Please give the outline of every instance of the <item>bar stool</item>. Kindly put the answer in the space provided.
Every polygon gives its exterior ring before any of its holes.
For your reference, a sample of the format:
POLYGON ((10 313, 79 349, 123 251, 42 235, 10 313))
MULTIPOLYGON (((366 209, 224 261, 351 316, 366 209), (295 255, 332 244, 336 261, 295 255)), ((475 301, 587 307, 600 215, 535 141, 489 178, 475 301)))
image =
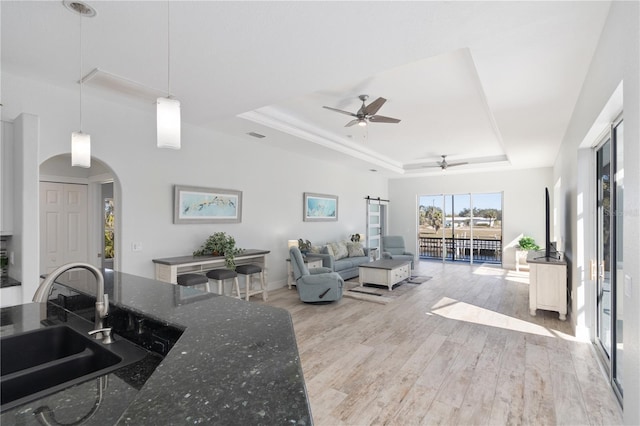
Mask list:
POLYGON ((195 273, 186 273, 188 274, 177 275, 177 284, 183 286, 189 287, 199 285, 205 285, 205 291, 210 292, 209 281, 205 276, 195 273))
POLYGON ((235 271, 228 269, 223 268, 221 269, 215 269, 211 270, 206 273, 206 277, 217 282, 218 286, 218 294, 224 295, 224 281, 228 279, 233 279, 233 284, 238 295, 238 298, 240 298, 240 292, 238 280, 238 275, 235 271))
MULTIPOLYGON (((266 301, 268 296, 267 293, 267 289, 265 283, 263 268, 259 265, 253 264, 244 264, 236 267, 236 271, 238 275, 244 275, 245 289, 245 300, 249 301, 250 296, 262 293, 263 300, 266 301), (260 289, 252 289, 253 279, 256 274, 259 274, 260 282, 260 289)), ((238 289, 238 297, 241 298, 240 292, 238 289)))

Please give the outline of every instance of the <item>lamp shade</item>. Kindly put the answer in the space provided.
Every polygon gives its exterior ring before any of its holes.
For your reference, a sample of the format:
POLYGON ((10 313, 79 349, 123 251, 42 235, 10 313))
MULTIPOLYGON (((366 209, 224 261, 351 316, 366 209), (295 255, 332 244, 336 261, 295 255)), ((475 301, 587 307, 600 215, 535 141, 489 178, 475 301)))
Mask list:
POLYGON ((90 135, 80 132, 72 132, 72 147, 71 151, 72 162, 72 166, 87 168, 91 168, 91 154, 90 135))
POLYGON ((163 148, 180 149, 181 145, 181 124, 180 103, 178 100, 162 97, 157 98, 157 148, 163 148))

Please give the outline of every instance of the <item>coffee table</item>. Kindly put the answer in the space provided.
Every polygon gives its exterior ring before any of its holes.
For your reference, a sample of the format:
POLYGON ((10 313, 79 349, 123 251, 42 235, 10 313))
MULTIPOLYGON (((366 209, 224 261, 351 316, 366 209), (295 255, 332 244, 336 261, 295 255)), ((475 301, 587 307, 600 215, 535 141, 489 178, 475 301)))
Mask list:
POLYGON ((382 259, 377 261, 361 264, 359 267, 359 277, 360 287, 366 283, 371 284, 386 285, 391 292, 394 285, 410 277, 411 270, 410 268, 411 262, 402 260, 382 259))

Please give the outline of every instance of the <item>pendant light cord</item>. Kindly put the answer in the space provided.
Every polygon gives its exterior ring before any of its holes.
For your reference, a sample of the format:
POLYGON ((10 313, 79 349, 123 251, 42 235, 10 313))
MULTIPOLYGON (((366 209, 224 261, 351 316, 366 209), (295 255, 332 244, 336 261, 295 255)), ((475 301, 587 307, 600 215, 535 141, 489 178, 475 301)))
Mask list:
POLYGON ((171 65, 171 56, 170 33, 170 0, 167 0, 167 98, 170 98, 171 94, 171 77, 170 79, 171 71, 170 69, 171 65))
POLYGON ((79 37, 80 41, 79 46, 80 46, 79 55, 79 80, 80 88, 79 92, 80 98, 79 103, 80 109, 79 114, 80 128, 80 132, 82 132, 82 98, 83 80, 82 69, 83 65, 82 56, 82 19, 83 17, 81 13, 79 13, 80 19, 80 26, 79 24, 80 32, 79 37))

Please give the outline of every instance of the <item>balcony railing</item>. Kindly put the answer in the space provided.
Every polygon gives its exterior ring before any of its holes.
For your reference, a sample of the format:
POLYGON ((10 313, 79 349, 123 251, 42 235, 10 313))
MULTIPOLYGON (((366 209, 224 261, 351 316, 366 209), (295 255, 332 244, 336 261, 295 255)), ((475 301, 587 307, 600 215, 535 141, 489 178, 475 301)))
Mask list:
POLYGON ((502 252, 502 239, 484 239, 456 238, 419 237, 419 255, 420 259, 436 259, 441 260, 443 256, 443 243, 445 252, 445 260, 454 261, 460 261, 469 262, 473 257, 473 262, 494 263, 500 264, 502 252))

